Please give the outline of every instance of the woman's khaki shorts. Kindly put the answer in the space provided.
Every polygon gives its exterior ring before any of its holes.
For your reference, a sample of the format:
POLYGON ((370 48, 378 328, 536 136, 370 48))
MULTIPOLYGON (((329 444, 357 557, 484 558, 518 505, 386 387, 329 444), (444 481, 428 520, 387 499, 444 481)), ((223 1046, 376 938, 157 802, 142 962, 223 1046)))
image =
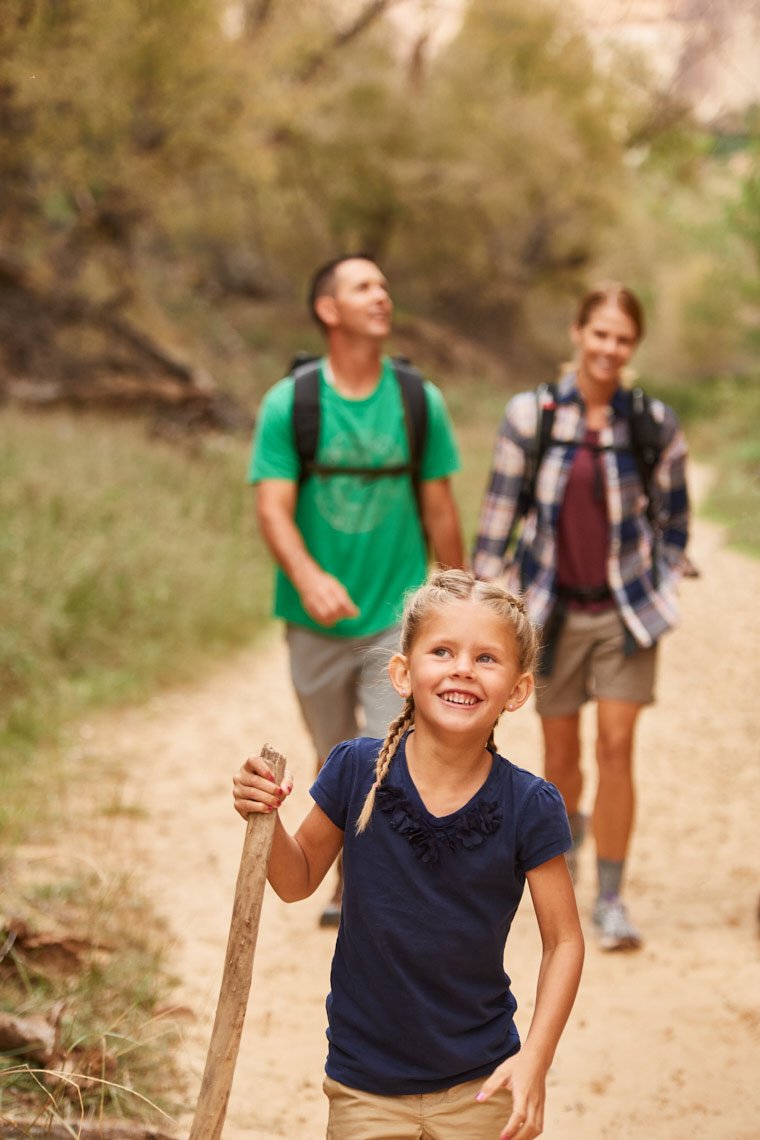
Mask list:
POLYGON ((325 1076, 323 1087, 329 1101, 329 1115, 326 1140, 497 1140, 512 1113, 512 1095, 502 1088, 487 1101, 479 1103, 474 1100, 485 1078, 456 1085, 444 1091, 419 1095, 393 1096, 377 1095, 350 1088, 325 1076))
POLYGON ((558 637, 551 676, 536 679, 536 709, 542 717, 574 715, 588 699, 624 700, 647 705, 653 702, 656 665, 656 646, 640 649, 626 657, 623 652, 625 636, 623 624, 616 610, 612 609, 599 613, 568 610, 558 637))

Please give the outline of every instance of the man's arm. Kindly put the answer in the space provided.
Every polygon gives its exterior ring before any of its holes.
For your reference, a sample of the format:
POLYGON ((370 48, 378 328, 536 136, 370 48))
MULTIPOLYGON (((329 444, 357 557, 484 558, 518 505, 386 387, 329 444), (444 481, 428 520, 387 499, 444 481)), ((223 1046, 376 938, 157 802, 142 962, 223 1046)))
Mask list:
POLYGON ((420 485, 420 506, 423 526, 432 548, 433 553, 438 563, 447 568, 462 568, 464 564, 464 546, 457 507, 452 492, 450 479, 444 478, 423 481, 420 485))
POLYGON ((284 479, 265 479, 256 484, 256 512, 261 532, 273 556, 296 589, 306 612, 319 624, 330 627, 342 619, 357 616, 359 611, 340 581, 322 569, 309 553, 295 521, 295 511, 298 491, 296 482, 284 479))

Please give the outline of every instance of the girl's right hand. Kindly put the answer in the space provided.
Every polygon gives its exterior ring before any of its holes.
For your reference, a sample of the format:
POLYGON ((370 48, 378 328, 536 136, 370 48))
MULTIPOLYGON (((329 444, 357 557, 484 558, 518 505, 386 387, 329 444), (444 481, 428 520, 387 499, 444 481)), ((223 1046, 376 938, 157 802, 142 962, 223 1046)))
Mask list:
POLYGON ((287 769, 279 786, 276 782, 270 766, 266 760, 257 755, 248 758, 233 778, 233 798, 235 810, 245 819, 252 813, 259 812, 269 813, 279 808, 293 788, 293 777, 287 769))

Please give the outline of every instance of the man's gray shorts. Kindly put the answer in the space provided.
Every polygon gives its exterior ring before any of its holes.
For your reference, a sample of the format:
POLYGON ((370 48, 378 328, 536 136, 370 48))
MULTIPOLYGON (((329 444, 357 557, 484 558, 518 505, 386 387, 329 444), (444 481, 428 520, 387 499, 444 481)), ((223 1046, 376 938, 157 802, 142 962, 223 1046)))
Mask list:
POLYGON ((391 686, 387 671, 389 659, 399 648, 399 626, 363 638, 344 638, 318 633, 289 623, 286 628, 286 638, 289 648, 291 676, 304 718, 320 759, 324 760, 331 749, 339 742, 362 735, 384 738, 389 723, 401 712, 401 700, 391 686))

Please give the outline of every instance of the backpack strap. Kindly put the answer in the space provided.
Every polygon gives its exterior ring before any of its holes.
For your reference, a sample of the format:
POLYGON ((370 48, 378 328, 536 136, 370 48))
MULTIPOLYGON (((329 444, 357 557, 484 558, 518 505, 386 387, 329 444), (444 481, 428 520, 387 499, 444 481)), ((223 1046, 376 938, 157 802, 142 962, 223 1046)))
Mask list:
MULTIPOLYGON (((651 490, 653 473, 661 454, 662 448, 660 426, 653 416, 651 408, 652 400, 638 387, 631 390, 628 414, 630 437, 630 448, 637 466, 647 501, 651 504, 651 490)), ((537 411, 535 437, 532 445, 527 452, 526 470, 520 495, 524 499, 526 512, 533 503, 538 470, 551 442, 556 404, 557 385, 544 383, 538 386, 536 391, 537 411)), ((597 450, 610 450, 601 447, 597 450)))
POLYGON ((552 383, 541 383, 536 390, 536 425, 532 443, 526 450, 526 458, 522 484, 518 497, 518 505, 515 523, 524 517, 530 509, 534 501, 538 472, 544 456, 551 442, 556 404, 557 385, 552 383))
POLYGON ((300 463, 299 484, 311 473, 360 475, 367 478, 377 478, 388 475, 410 475, 417 497, 420 469, 428 427, 428 411, 422 374, 404 357, 392 357, 393 368, 401 393, 409 450, 409 463, 381 468, 359 467, 324 467, 316 463, 321 417, 319 394, 320 372, 320 357, 300 352, 291 362, 290 373, 294 378, 293 430, 294 442, 300 463))
POLYGON ((661 454, 662 446, 659 424, 655 420, 651 410, 651 400, 639 386, 631 390, 630 425, 630 434, 631 448, 634 455, 647 499, 651 501, 651 487, 653 472, 661 454))
MULTIPOLYGON (((655 548, 653 562, 653 581, 657 587, 657 552, 658 538, 655 510, 652 497, 653 473, 662 452, 661 426, 655 419, 651 409, 652 401, 639 386, 631 390, 627 416, 629 424, 630 446, 647 501, 646 513, 654 534, 655 548)), ((557 384, 542 383, 536 390, 536 426, 532 443, 526 447, 525 468, 514 519, 505 543, 505 552, 509 546, 515 529, 534 503, 537 478, 541 463, 551 443, 556 406, 557 384)), ((606 447, 597 450, 611 450, 606 447)))
POLYGON ((321 414, 319 400, 320 358, 299 352, 290 365, 290 373, 294 378, 294 400, 292 421, 295 447, 300 461, 299 484, 303 482, 314 463, 318 445, 321 414))
POLYGON ((639 386, 631 390, 629 426, 631 448, 637 467, 646 499, 646 514, 654 536, 654 544, 652 560, 652 580, 656 589, 659 583, 658 560, 659 532, 652 492, 653 486, 653 473, 662 452, 662 443, 660 427, 652 414, 651 400, 639 386))
POLYGON ((524 448, 525 460, 521 486, 518 494, 515 512, 507 535, 504 541, 503 553, 506 554, 522 521, 528 513, 534 501, 538 472, 544 456, 551 442, 555 411, 557 386, 552 383, 542 383, 535 389, 536 411, 536 420, 533 438, 524 448))
POLYGON ((428 409, 423 376, 405 357, 395 356, 392 360, 394 372, 400 388, 404 410, 409 450, 412 480, 416 491, 420 481, 420 473, 428 426, 428 409))

